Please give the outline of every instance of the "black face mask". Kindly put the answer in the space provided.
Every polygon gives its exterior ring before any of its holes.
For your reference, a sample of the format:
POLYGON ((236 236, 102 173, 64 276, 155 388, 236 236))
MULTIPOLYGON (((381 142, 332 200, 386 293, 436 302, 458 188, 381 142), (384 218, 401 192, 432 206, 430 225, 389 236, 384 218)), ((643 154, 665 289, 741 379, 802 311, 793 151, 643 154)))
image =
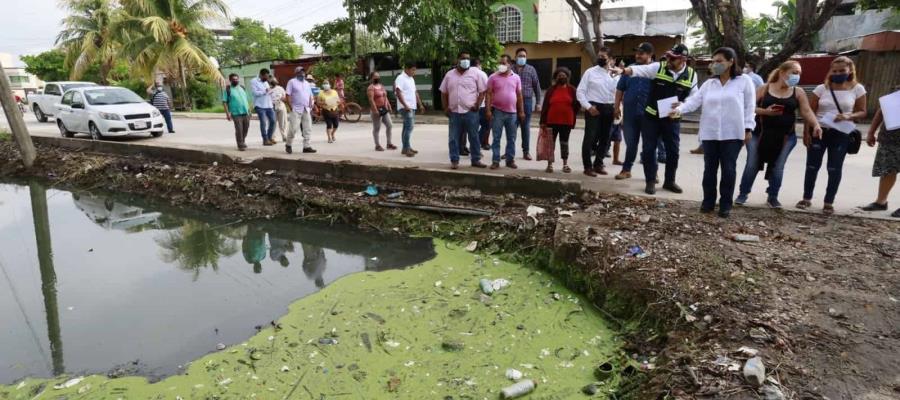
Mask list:
POLYGON ((238 86, 239 82, 235 81, 231 81, 231 86, 235 87, 238 86))
POLYGON ((559 77, 561 78, 557 78, 556 82, 561 85, 566 84, 568 80, 567 78, 559 77))
POLYGON ((604 57, 603 57, 596 59, 596 65, 600 67, 604 67, 607 65, 608 61, 608 59, 604 57))
POLYGON ((380 82, 380 78, 375 78, 372 80, 373 84, 379 84, 380 82))

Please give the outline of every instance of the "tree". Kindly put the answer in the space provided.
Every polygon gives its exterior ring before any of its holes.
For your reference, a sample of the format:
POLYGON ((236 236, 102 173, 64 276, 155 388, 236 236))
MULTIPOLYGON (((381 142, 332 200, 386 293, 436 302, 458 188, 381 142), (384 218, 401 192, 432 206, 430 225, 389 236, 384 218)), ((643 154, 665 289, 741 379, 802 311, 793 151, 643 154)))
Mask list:
MULTIPOLYGON (((584 48, 592 60, 596 58, 600 48, 603 47, 603 35, 601 26, 602 20, 602 5, 605 0, 566 0, 566 2, 572 9, 581 32, 584 39, 584 48)), ((618 0, 607 0, 610 2, 614 2, 618 0)))
MULTIPOLYGON (((157 71, 167 72, 171 76, 179 76, 180 88, 186 88, 188 71, 195 71, 221 82, 225 82, 218 69, 198 45, 199 40, 208 33, 205 25, 227 20, 227 7, 222 0, 121 0, 124 12, 121 26, 123 34, 127 38, 121 54, 131 60, 135 70, 149 81, 157 71)), ((182 90, 182 101, 186 108, 190 108, 186 94, 187 90, 182 90)))
MULTIPOLYGON (((348 18, 342 18, 320 24, 315 25, 312 29, 303 34, 302 37, 328 55, 339 57, 352 56, 351 35, 353 27, 348 18)), ((359 32, 355 35, 356 47, 364 52, 374 52, 387 51, 388 47, 381 36, 371 33, 367 31, 359 32)))
POLYGON ((280 28, 272 28, 266 29, 262 21, 245 18, 237 18, 232 23, 233 30, 231 39, 225 41, 221 44, 220 61, 221 65, 244 64, 257 61, 280 59, 296 59, 302 51, 302 47, 297 44, 287 30, 280 28))
POLYGON ((706 41, 711 52, 720 47, 725 46, 733 48, 738 56, 738 62, 742 65, 747 53, 744 43, 744 29, 743 12, 741 0, 691 0, 694 13, 701 23, 706 35, 706 41))
POLYGON ((62 50, 54 49, 34 55, 27 55, 21 56, 21 60, 26 64, 26 72, 35 76, 44 81, 60 81, 69 79, 69 68, 66 67, 66 55, 62 50))
POLYGON ((759 73, 764 76, 799 51, 810 48, 818 32, 832 16, 843 0, 824 0, 820 6, 818 0, 796 0, 794 11, 793 24, 781 50, 763 63, 759 69, 759 73))
POLYGON ((208 267, 215 271, 218 267, 218 261, 221 256, 229 257, 237 253, 238 249, 236 240, 229 238, 228 234, 206 223, 189 220, 185 220, 183 226, 176 230, 170 231, 155 240, 161 249, 160 256, 164 262, 177 263, 178 267, 184 270, 192 272, 194 281, 199 277, 201 269, 208 267))
POLYGON ((495 59, 501 51, 501 47, 495 36, 495 25, 491 17, 493 0, 399 0, 391 2, 380 0, 346 0, 345 5, 348 9, 370 33, 383 37, 386 44, 396 50, 404 60, 426 60, 441 63, 448 63, 454 61, 458 51, 468 51, 475 57, 486 59, 495 59))
POLYGON ((59 3, 71 14, 62 20, 63 29, 58 35, 56 41, 66 52, 66 64, 69 68, 69 79, 79 79, 94 62, 99 62, 99 83, 108 84, 108 75, 115 63, 120 44, 116 31, 116 27, 121 18, 121 9, 116 5, 115 0, 73 0, 59 3))

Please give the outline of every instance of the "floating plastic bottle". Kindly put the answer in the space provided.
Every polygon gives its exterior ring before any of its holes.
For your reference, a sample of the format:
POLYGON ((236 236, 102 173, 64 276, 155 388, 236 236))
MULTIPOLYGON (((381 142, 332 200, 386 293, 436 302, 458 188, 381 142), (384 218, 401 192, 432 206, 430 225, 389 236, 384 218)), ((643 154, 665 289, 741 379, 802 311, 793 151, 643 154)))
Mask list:
POLYGON ((537 383, 533 380, 527 379, 529 380, 523 380, 516 383, 501 390, 501 394, 503 399, 511 399, 523 396, 533 391, 537 387, 537 383))

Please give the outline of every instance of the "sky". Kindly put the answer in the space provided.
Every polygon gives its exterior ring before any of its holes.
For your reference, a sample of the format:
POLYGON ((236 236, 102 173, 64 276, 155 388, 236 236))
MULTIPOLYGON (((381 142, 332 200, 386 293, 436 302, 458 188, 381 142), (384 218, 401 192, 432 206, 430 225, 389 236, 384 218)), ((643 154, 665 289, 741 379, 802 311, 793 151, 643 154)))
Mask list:
MULTIPOLYGON (((225 0, 231 10, 231 17, 248 17, 261 20, 268 25, 287 29, 297 41, 304 44, 304 50, 308 52, 314 51, 311 45, 302 42, 299 36, 316 24, 347 16, 342 6, 342 0, 225 0)), ((0 14, 0 27, 4 27, 0 36, 0 53, 10 53, 15 61, 22 55, 38 53, 52 48, 57 34, 60 29, 60 21, 64 16, 64 12, 58 6, 58 0, 27 0, 27 6, 17 12, 6 11, 0 14)), ((620 0, 608 6, 617 7, 644 5, 649 11, 671 9, 690 8, 690 0, 620 0)), ((771 0, 745 0, 743 3, 748 15, 755 16, 763 12, 772 13, 771 0)), ((18 0, 0 0, 1 3, 18 2, 18 0)))

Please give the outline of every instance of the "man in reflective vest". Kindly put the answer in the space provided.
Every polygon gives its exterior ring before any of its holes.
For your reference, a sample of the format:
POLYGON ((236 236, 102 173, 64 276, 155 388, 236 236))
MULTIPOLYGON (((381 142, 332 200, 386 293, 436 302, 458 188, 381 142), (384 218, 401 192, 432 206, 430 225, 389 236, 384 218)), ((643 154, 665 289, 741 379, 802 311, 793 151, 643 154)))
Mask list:
POLYGON ((680 117, 667 117, 670 110, 658 110, 658 100, 669 100, 673 97, 677 98, 676 104, 682 102, 690 95, 697 91, 697 78, 694 70, 687 66, 688 48, 682 44, 676 44, 672 49, 666 52, 664 60, 645 65, 634 65, 623 70, 622 74, 653 79, 646 107, 642 129, 642 154, 644 173, 646 182, 645 193, 655 195, 657 170, 656 152, 658 141, 663 140, 666 152, 666 167, 663 188, 675 193, 682 193, 681 187, 676 184, 675 179, 679 156, 680 117))

